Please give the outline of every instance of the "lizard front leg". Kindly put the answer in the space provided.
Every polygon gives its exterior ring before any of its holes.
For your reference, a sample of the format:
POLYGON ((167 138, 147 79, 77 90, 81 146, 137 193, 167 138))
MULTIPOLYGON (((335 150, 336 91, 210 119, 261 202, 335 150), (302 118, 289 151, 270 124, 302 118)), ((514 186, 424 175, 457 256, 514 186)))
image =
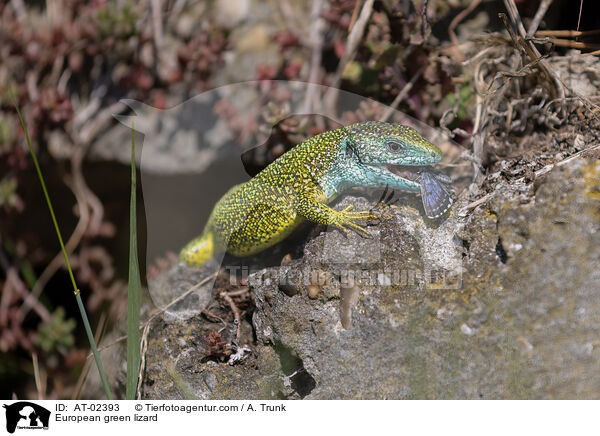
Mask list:
POLYGON ((351 205, 340 211, 335 210, 308 193, 303 193, 299 195, 297 203, 297 213, 305 219, 316 223, 334 226, 345 234, 347 234, 347 227, 367 236, 371 236, 364 228, 354 222, 358 220, 376 219, 380 219, 380 215, 369 211, 361 211, 351 212, 353 206, 351 205))

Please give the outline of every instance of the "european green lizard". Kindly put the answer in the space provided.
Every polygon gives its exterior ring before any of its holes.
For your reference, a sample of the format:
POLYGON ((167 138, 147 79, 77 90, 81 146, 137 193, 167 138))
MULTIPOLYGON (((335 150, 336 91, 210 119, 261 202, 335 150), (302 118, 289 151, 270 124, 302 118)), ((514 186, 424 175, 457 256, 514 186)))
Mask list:
POLYGON ((333 226, 344 232, 349 228, 368 235, 367 231, 355 222, 380 217, 369 211, 353 211, 351 206, 339 211, 330 208, 327 204, 343 191, 353 186, 366 187, 387 187, 413 191, 420 191, 420 184, 396 175, 386 165, 416 166, 427 165, 441 161, 441 151, 410 127, 382 122, 364 122, 326 132, 308 139, 281 156, 253 178, 230 189, 215 206, 202 234, 187 244, 180 253, 180 259, 191 265, 200 266, 214 255, 226 251, 237 256, 247 256, 261 251, 286 238, 302 220, 333 226))

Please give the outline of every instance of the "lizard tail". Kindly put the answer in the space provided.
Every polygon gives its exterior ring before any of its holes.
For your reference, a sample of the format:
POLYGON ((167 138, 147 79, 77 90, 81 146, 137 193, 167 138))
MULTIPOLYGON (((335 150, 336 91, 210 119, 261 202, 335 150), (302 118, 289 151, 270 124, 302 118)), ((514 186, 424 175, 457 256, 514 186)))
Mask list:
POLYGON ((213 257, 215 247, 213 234, 209 231, 205 231, 202 235, 189 242, 181 251, 179 255, 180 261, 184 262, 191 266, 200 267, 207 261, 213 257))

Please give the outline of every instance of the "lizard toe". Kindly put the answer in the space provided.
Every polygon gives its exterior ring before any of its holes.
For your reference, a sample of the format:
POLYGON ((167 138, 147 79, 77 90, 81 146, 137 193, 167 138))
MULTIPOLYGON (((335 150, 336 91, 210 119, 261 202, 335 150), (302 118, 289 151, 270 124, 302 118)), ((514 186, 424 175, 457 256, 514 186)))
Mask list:
POLYGON ((371 234, 365 229, 359 225, 350 221, 343 222, 345 226, 354 230, 360 234, 367 237, 371 237, 371 234))

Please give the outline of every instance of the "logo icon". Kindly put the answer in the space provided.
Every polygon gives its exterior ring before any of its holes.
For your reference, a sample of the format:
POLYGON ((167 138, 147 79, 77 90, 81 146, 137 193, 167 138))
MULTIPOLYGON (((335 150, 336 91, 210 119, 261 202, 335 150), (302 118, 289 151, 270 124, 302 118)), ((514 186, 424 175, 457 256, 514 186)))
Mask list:
POLYGON ((43 407, 31 402, 21 401, 8 405, 4 405, 6 417, 6 428, 9 433, 14 433, 16 428, 23 429, 48 429, 49 421, 51 412, 43 407))

